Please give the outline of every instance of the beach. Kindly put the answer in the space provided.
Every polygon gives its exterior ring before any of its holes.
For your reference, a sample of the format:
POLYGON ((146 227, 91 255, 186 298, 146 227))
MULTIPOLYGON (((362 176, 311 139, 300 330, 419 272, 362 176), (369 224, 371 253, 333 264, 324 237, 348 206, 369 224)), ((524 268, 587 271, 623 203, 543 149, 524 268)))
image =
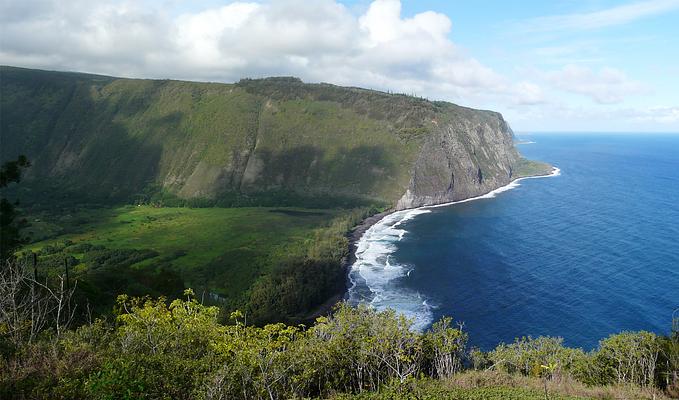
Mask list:
POLYGON ((398 242, 407 234, 407 230, 401 228, 401 224, 421 214, 429 213, 431 208, 442 207, 482 199, 492 198, 501 193, 518 187, 520 180, 556 176, 561 172, 554 166, 549 174, 520 177, 503 186, 482 195, 456 201, 402 210, 392 210, 378 214, 366 219, 350 233, 350 248, 346 263, 348 287, 344 298, 353 304, 367 303, 379 310, 392 308, 413 320, 415 329, 421 330, 429 326, 433 319, 432 305, 427 302, 426 296, 416 291, 403 289, 399 284, 399 280, 410 275, 413 269, 412 265, 399 264, 390 257, 396 251, 398 242))

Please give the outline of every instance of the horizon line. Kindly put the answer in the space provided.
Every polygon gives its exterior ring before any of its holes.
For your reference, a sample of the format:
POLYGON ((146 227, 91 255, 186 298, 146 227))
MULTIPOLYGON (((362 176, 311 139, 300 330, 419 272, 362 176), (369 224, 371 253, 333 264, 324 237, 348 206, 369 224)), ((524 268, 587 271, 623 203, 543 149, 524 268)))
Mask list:
POLYGON ((514 133, 517 134, 679 134, 679 131, 636 131, 600 130, 529 130, 515 130, 514 133))

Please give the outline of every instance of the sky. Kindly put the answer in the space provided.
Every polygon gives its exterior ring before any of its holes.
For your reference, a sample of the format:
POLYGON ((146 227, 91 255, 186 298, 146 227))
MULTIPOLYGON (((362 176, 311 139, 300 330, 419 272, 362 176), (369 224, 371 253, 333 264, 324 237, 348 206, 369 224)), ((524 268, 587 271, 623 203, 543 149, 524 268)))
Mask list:
POLYGON ((604 0, 505 1, 363 0, 248 0, 236 2, 223 0, 186 1, 182 0, 0 0, 0 65, 95 73, 123 77, 233 82, 245 77, 296 76, 307 82, 324 82, 410 94, 472 107, 500 111, 516 132, 574 131, 655 132, 679 132, 679 0, 608 1, 604 0))

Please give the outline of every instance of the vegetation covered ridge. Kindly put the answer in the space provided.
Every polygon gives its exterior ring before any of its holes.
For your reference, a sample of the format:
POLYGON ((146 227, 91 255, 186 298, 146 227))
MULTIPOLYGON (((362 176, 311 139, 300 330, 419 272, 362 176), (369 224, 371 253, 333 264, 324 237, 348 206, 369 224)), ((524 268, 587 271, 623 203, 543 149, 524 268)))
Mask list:
POLYGON ((244 79, 234 84, 117 78, 84 74, 33 70, 4 66, 0 68, 1 162, 12 160, 22 153, 34 163, 26 176, 21 197, 25 205, 48 207, 44 200, 48 194, 52 204, 95 202, 101 204, 137 203, 175 205, 347 207, 376 205, 393 206, 401 199, 409 205, 471 197, 507 184, 519 159, 511 130, 500 114, 410 96, 323 84, 306 84, 295 78, 244 79))
POLYGON ((21 264, 9 264, 0 283, 2 310, 0 314, 0 364, 0 397, 10 399, 269 399, 298 398, 373 399, 643 399, 660 399, 679 395, 679 332, 667 338, 647 332, 625 332, 603 339, 596 350, 589 352, 565 347, 560 337, 521 338, 485 353, 468 346, 468 336, 460 326, 455 326, 451 318, 443 318, 424 333, 413 332, 410 321, 390 310, 379 312, 366 306, 352 307, 340 303, 332 315, 319 318, 310 327, 275 324, 259 327, 248 325, 245 313, 232 312, 230 325, 217 322, 218 308, 202 305, 188 289, 184 299, 173 300, 118 296, 113 319, 99 319, 74 327, 70 312, 75 305, 66 289, 46 291, 21 264), (22 308, 24 296, 32 296, 34 310, 22 308))

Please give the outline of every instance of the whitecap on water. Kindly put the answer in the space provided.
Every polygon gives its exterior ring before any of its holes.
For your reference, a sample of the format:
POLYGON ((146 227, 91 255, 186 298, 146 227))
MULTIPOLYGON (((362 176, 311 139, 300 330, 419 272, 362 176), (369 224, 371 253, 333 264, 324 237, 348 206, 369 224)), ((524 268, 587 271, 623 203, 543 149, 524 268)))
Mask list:
POLYGON ((353 304, 366 303, 381 311, 390 308, 404 315, 413 321, 413 328, 417 330, 425 330, 433 321, 433 308, 421 293, 405 287, 399 283, 401 278, 408 277, 413 270, 413 266, 398 264, 391 255, 397 250, 397 243, 403 239, 407 232, 401 225, 419 215, 431 212, 431 208, 441 207, 486 198, 493 198, 498 194, 520 186, 521 179, 537 178, 560 175, 559 168, 553 168, 551 175, 522 178, 517 179, 507 185, 480 196, 459 201, 407 210, 398 211, 388 215, 368 229, 357 243, 356 260, 349 272, 350 287, 348 291, 348 301, 353 304))
POLYGON ((393 213, 385 217, 366 231, 357 244, 356 259, 349 274, 351 285, 349 292, 349 301, 354 304, 362 302, 367 303, 379 310, 393 309, 414 321, 414 329, 422 330, 432 322, 432 312, 422 295, 415 291, 402 287, 399 283, 399 278, 407 277, 413 269, 409 266, 400 264, 394 261, 391 255, 397 250, 396 243, 404 238, 407 232, 399 226, 418 215, 431 212, 425 209, 413 209, 393 213))

